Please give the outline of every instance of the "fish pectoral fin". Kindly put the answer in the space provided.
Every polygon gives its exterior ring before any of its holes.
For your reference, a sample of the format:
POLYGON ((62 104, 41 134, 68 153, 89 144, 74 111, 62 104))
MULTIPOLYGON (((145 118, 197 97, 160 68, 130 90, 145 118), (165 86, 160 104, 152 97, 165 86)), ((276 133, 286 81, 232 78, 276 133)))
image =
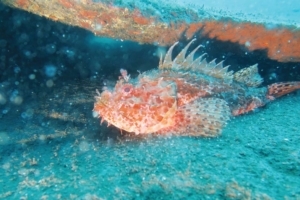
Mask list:
POLYGON ((235 116, 245 114, 249 112, 253 111, 258 108, 264 106, 265 104, 262 100, 256 97, 252 97, 251 99, 247 101, 247 103, 241 106, 241 105, 238 106, 232 110, 232 115, 235 116))
POLYGON ((165 131, 166 132, 173 134, 194 136, 213 137, 217 136, 221 131, 224 126, 231 116, 229 107, 225 101, 221 99, 215 98, 201 98, 181 107, 176 114, 175 118, 176 124, 175 126, 165 131))

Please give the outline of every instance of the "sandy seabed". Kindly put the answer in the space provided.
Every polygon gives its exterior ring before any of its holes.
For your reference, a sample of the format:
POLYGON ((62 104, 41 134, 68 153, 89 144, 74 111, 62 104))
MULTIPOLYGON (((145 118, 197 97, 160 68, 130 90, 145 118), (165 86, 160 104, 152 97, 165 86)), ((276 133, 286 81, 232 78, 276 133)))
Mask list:
POLYGON ((22 107, 29 108, 24 112, 20 112, 17 107, 2 115, 0 123, 0 198, 11 199, 187 199, 300 199, 300 152, 299 148, 300 138, 300 93, 292 94, 271 103, 254 113, 234 118, 228 123, 221 136, 209 139, 203 138, 168 136, 156 136, 138 137, 121 135, 118 130, 112 127, 106 128, 105 124, 100 126, 98 119, 92 117, 93 95, 85 91, 95 91, 81 83, 76 86, 63 86, 23 103, 22 107))

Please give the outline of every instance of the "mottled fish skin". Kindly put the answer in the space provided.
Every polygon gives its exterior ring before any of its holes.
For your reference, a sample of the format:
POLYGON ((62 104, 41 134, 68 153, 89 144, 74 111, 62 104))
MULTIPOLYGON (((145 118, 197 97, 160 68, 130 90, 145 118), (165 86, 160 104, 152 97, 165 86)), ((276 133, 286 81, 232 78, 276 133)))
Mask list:
POLYGON ((204 54, 194 60, 194 54, 201 46, 196 47, 191 53, 186 56, 187 51, 194 39, 177 55, 175 59, 172 59, 172 52, 177 43, 170 47, 164 59, 160 58, 159 68, 142 73, 137 78, 131 79, 126 70, 121 69, 121 77, 112 90, 105 89, 95 97, 94 112, 101 120, 113 125, 119 129, 137 134, 146 134, 153 133, 213 137, 219 135, 222 129, 231 117, 243 114, 254 110, 277 98, 300 88, 300 82, 277 83, 266 87, 258 87, 263 81, 258 72, 257 63, 251 66, 234 73, 228 70, 228 66, 223 67, 223 61, 217 64, 215 61, 207 62, 204 54))

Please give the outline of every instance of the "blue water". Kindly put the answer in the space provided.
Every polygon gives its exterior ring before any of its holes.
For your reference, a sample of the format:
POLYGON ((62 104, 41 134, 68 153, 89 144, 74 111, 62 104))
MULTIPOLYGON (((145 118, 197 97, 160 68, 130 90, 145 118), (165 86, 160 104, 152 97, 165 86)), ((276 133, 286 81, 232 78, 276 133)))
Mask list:
MULTIPOLYGON (((138 71, 146 71, 157 67, 159 54, 164 48, 151 45, 141 45, 133 42, 100 38, 82 29, 68 26, 0 5, 1 16, 0 51, 0 198, 5 199, 284 199, 300 199, 300 166, 299 135, 300 93, 296 92, 250 114, 231 119, 219 138, 203 138, 149 135, 144 137, 124 134, 112 126, 100 125, 100 120, 92 116, 95 90, 114 83, 118 79, 120 67, 127 69, 132 76, 138 75, 138 71)), ((204 45, 203 51, 208 52, 208 60, 215 58, 219 60, 225 59, 225 64, 230 64, 232 69, 259 63, 261 75, 265 78, 264 85, 281 81, 300 80, 299 71, 300 63, 280 63, 268 59, 263 51, 249 52, 235 44, 225 43, 207 38, 200 38, 197 42, 204 45)), ((181 42, 175 52, 186 44, 186 40, 181 42)))

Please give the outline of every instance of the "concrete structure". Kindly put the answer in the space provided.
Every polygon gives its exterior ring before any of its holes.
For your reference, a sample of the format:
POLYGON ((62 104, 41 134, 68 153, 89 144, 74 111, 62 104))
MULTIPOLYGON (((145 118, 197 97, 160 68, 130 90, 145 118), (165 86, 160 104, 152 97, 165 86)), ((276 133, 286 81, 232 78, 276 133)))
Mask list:
POLYGON ((87 29, 100 36, 136 41, 142 43, 150 43, 163 46, 170 45, 180 39, 184 39, 188 40, 194 37, 208 37, 223 41, 228 41, 242 45, 251 51, 256 50, 266 50, 269 58, 282 62, 300 62, 300 34, 299 25, 297 18, 300 12, 297 12, 297 6, 281 1, 274 6, 275 10, 273 10, 269 7, 256 1, 252 1, 243 7, 243 1, 237 1, 229 6, 225 0, 214 1, 205 3, 195 3, 191 0, 186 1, 185 5, 180 1, 167 1, 160 3, 155 0, 150 4, 146 4, 138 1, 124 1, 118 4, 105 3, 105 1, 79 0, 81 1, 67 0, 0 0, 2 2, 10 6, 18 8, 58 21, 87 29), (276 11, 287 12, 292 8, 291 12, 284 14, 280 14, 276 11), (251 11, 258 11, 252 15, 251 11), (215 5, 220 7, 213 9, 215 5), (275 14, 272 17, 270 13, 275 14))

